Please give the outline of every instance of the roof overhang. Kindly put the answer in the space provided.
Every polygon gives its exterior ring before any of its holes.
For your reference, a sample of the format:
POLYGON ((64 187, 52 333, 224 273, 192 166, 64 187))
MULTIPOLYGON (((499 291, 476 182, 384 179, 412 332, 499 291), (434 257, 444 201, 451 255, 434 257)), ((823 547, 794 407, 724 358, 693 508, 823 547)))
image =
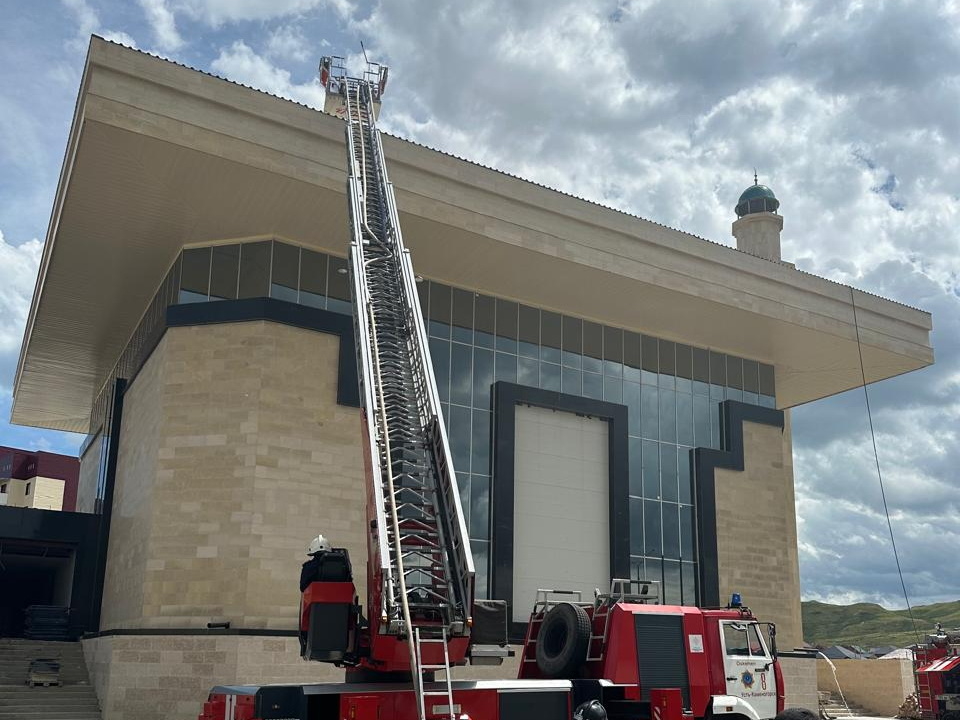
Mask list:
MULTIPOLYGON (((15 423, 80 432, 88 431, 91 404, 175 256, 184 245, 269 234, 344 256, 348 242, 342 121, 300 105, 95 38, 91 44, 16 375, 12 418, 15 423)), ((836 283, 513 177, 394 137, 383 138, 405 237, 419 275, 775 365, 779 406, 790 407, 856 387, 861 381, 858 328, 867 382, 874 382, 932 364, 931 315, 836 283)))

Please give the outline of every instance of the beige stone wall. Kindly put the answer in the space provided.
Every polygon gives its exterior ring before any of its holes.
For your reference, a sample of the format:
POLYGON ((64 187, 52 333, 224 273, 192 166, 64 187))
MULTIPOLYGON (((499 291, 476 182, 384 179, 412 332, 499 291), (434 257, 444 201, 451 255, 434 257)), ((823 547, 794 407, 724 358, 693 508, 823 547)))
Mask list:
POLYGON ((101 446, 102 438, 99 434, 87 448, 85 453, 80 459, 76 512, 94 513, 97 487, 102 448, 101 446))
POLYGON ((13 507, 27 507, 26 481, 20 479, 12 478, 4 480, 6 487, 7 505, 13 507))
POLYGON ((113 665, 113 637, 102 637, 101 638, 83 639, 81 645, 90 682, 93 686, 101 706, 104 710, 104 718, 106 718, 106 706, 110 690, 113 665))
POLYGON ((32 492, 33 493, 31 507, 38 509, 59 510, 63 510, 63 500, 65 487, 65 483, 62 479, 41 477, 38 476, 33 479, 32 492))
POLYGON ((261 321, 169 329, 125 396, 102 629, 148 627, 206 627, 207 622, 226 620, 235 628, 296 628, 299 572, 307 541, 320 531, 351 552, 360 597, 365 595, 364 479, 361 459, 359 410, 336 404, 338 337, 261 321))
POLYGON ((167 348, 164 340, 158 347, 126 390, 120 431, 112 514, 101 617, 101 629, 139 627, 143 622, 146 571, 152 560, 152 533, 155 520, 155 486, 158 481, 157 466, 161 427, 163 385, 167 348))
POLYGON ((227 635, 122 635, 83 640, 83 648, 90 675, 101 704, 103 720, 196 720, 211 688, 217 685, 343 681, 343 671, 322 663, 309 663, 300 659, 298 641, 291 637, 258 637, 227 635))
POLYGON ((796 658, 780 657, 780 663, 784 678, 785 694, 785 707, 796 707, 805 708, 817 713, 818 703, 818 672, 817 661, 812 658, 796 658))
POLYGON ((871 660, 856 660, 850 659, 829 661, 820 658, 817 662, 818 690, 838 693, 837 682, 848 703, 858 705, 878 716, 894 717, 906 697, 915 691, 912 663, 909 659, 871 660), (835 677, 830 662, 837 668, 835 677))
POLYGON ((742 473, 726 470, 716 470, 717 533, 720 598, 728 598, 732 592, 738 592, 761 620, 777 622, 779 649, 786 651, 803 645, 797 537, 789 414, 784 429, 749 422, 744 424, 745 469, 742 473))
POLYGON ((16 478, 4 479, 3 483, 6 487, 6 505, 13 507, 21 507, 50 510, 62 510, 65 482, 60 479, 36 476, 25 480, 16 478))

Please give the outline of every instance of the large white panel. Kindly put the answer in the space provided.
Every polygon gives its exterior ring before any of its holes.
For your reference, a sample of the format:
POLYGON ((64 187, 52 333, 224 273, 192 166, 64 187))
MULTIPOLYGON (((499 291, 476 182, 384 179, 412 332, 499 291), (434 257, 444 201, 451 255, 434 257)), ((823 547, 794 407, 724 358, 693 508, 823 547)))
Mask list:
POLYGON ((609 589, 608 422, 582 417, 570 413, 520 405, 516 411, 514 516, 513 612, 515 621, 526 622, 538 588, 581 590, 585 599, 591 598, 594 588, 609 589))

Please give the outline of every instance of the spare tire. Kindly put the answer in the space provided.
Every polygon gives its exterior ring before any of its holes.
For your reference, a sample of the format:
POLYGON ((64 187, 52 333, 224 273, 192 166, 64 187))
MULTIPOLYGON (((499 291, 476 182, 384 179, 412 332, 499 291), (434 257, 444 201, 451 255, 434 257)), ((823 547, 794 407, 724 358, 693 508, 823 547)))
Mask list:
POLYGON ((536 649, 536 661, 539 669, 547 678, 573 678, 577 676, 580 668, 586 660, 591 634, 591 624, 587 613, 581 606, 570 603, 561 603, 546 613, 537 636, 536 649))

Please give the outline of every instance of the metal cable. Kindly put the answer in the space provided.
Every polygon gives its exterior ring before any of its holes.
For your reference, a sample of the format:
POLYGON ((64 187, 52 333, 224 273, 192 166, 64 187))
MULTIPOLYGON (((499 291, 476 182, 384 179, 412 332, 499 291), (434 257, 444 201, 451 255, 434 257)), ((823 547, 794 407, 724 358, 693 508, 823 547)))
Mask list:
POLYGON ((902 570, 887 502, 881 469, 866 378, 854 291, 851 286, 850 292, 857 343, 863 390, 868 418, 879 484, 883 506, 900 583, 915 637, 919 646, 920 636, 908 594, 902 570))

